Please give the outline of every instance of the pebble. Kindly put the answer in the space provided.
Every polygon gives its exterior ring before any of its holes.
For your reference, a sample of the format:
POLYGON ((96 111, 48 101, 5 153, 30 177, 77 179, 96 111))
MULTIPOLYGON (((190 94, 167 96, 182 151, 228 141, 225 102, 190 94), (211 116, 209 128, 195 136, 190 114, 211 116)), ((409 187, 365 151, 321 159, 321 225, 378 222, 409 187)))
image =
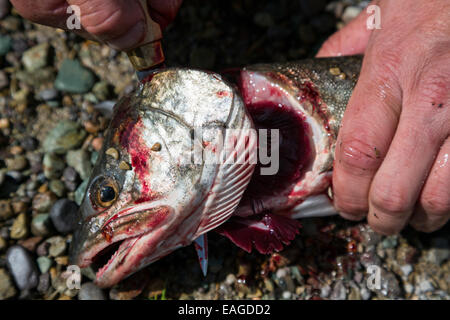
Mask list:
POLYGON ((27 167, 28 163, 27 159, 23 156, 17 156, 15 157, 6 159, 6 163, 8 170, 15 171, 21 171, 27 167))
POLYGON ((59 98, 59 91, 54 88, 49 88, 51 89, 45 89, 39 92, 38 95, 37 95, 40 100, 46 101, 50 101, 55 100, 59 98))
POLYGON ((51 245, 47 242, 43 242, 38 246, 36 250, 36 254, 39 256, 47 256, 48 254, 48 249, 50 246, 51 245))
POLYGON ((37 258, 37 264, 39 269, 42 274, 47 273, 52 265, 53 261, 49 258, 44 256, 41 256, 37 258))
POLYGON ((61 91, 72 93, 86 93, 94 86, 95 80, 93 73, 89 70, 83 67, 78 60, 65 59, 62 63, 55 81, 55 88, 61 91))
POLYGON ((282 299, 286 300, 290 300, 292 297, 292 293, 289 291, 284 291, 282 294, 282 299))
POLYGON ((80 150, 72 150, 67 153, 66 157, 66 161, 69 166, 73 167, 80 176, 82 180, 88 179, 92 170, 92 166, 90 160, 90 158, 88 152, 82 149, 78 149, 80 150))
POLYGON ((93 282, 87 282, 82 285, 80 290, 78 294, 78 299, 81 300, 106 300, 106 296, 103 290, 95 285, 93 282))
POLYGON ((89 180, 86 180, 76 189, 75 194, 75 202, 80 206, 82 202, 87 189, 89 180))
POLYGON ((416 289, 417 292, 417 288, 419 292, 415 294, 421 294, 432 291, 435 289, 433 285, 430 281, 426 280, 421 280, 423 281, 420 281, 416 289))
POLYGON ((56 229, 59 233, 66 234, 73 231, 77 224, 77 220, 78 216, 77 215, 78 207, 76 203, 67 199, 59 199, 52 207, 50 213, 50 217, 56 229))
POLYGON ((397 247, 398 243, 398 236, 387 236, 382 242, 382 247, 386 249, 393 248, 397 247))
POLYGON ((389 299, 393 299, 399 296, 401 292, 401 291, 398 280, 397 279, 393 273, 383 268, 382 267, 381 274, 381 286, 380 290, 376 289, 375 290, 380 293, 384 296, 389 299))
POLYGON ((23 214, 19 214, 17 218, 15 219, 11 228, 10 237, 13 239, 21 239, 25 238, 28 234, 27 218, 25 213, 21 213, 23 214))
POLYGON ((49 47, 50 49, 49 43, 45 42, 45 43, 40 44, 29 49, 24 52, 22 56, 22 61, 25 68, 28 72, 34 72, 41 68, 46 66, 48 59, 49 47))
POLYGON ((92 91, 93 93, 99 101, 102 101, 107 100, 110 94, 110 86, 107 82, 103 81, 99 81, 93 86, 92 91))
POLYGON ((17 293, 13 283, 12 282, 11 278, 5 269, 1 268, 0 269, 0 300, 5 300, 14 297, 17 293))
POLYGON ((345 300, 347 297, 347 290, 343 282, 344 281, 338 280, 335 284, 334 286, 331 294, 330 297, 331 300, 345 300))
POLYGON ((229 274, 228 274, 225 280, 225 283, 230 286, 234 284, 236 281, 237 280, 235 275, 231 273, 229 274))
POLYGON ((108 100, 109 101, 104 101, 94 106, 94 109, 100 112, 101 114, 107 118, 109 118, 112 116, 114 105, 115 107, 116 101, 108 100))
POLYGON ((21 290, 26 290, 34 288, 38 285, 39 273, 35 265, 33 260, 27 250, 20 246, 16 245, 11 247, 10 247, 6 255, 6 259, 8 268, 17 286, 21 290))
POLYGON ((41 213, 48 213, 53 204, 56 201, 56 197, 53 193, 49 192, 42 192, 44 193, 39 193, 33 198, 32 205, 33 210, 38 212, 41 213))
POLYGON ((38 292, 42 293, 43 294, 47 292, 50 286, 50 274, 48 273, 44 273, 39 276, 39 283, 37 287, 38 292))
POLYGON ((353 6, 348 6, 344 11, 341 18, 344 23, 346 24, 348 23, 359 15, 362 10, 361 8, 353 6))
POLYGON ((425 257, 426 261, 427 261, 435 265, 439 266, 444 262, 450 258, 450 253, 449 242, 447 239, 443 238, 437 238, 432 240, 432 248, 426 253, 425 257))
POLYGON ((7 248, 7 244, 6 240, 2 237, 0 237, 0 252, 1 252, 7 248))
POLYGON ((400 268, 402 272, 404 277, 408 277, 409 275, 413 270, 413 266, 410 264, 405 264, 407 265, 402 265, 400 268))
POLYGON ((46 242, 50 244, 49 249, 49 255, 52 257, 57 257, 62 255, 65 253, 67 246, 66 240, 63 237, 59 236, 55 236, 46 240, 46 242))
POLYGON ((12 41, 11 37, 3 35, 0 35, 0 56, 3 56, 7 54, 11 49, 12 45, 12 41))
POLYGON ((8 87, 9 83, 9 79, 7 75, 4 71, 0 70, 0 90, 5 88, 8 87))
POLYGON ((0 19, 2 19, 6 17, 9 13, 11 8, 11 4, 10 4, 9 0, 0 0, 0 19))
POLYGON ((361 299, 364 300, 369 300, 371 298, 371 294, 370 289, 369 291, 366 287, 362 287, 360 290, 361 299))
POLYGON ((8 200, 0 200, 0 220, 6 220, 10 218, 14 215, 11 205, 11 202, 8 200))
POLYGON ((49 214, 38 214, 33 217, 31 224, 31 231, 33 235, 38 236, 44 237, 48 236, 51 232, 51 226, 49 214))
POLYGON ((32 237, 18 241, 18 244, 25 248, 26 249, 31 252, 34 252, 37 246, 42 240, 43 238, 39 236, 35 237, 32 237))
POLYGON ((64 196, 65 192, 65 183, 60 180, 58 180, 54 179, 49 182, 49 187, 50 191, 60 198, 64 196))
POLYGON ((46 152, 54 152, 58 154, 63 154, 70 150, 75 148, 79 146, 84 140, 86 133, 81 127, 78 123, 71 121, 67 120, 63 120, 58 123, 48 134, 43 143, 43 147, 46 152))
POLYGON ((331 287, 328 285, 323 286, 320 290, 321 290, 320 295, 320 297, 324 298, 328 298, 331 292, 331 287))

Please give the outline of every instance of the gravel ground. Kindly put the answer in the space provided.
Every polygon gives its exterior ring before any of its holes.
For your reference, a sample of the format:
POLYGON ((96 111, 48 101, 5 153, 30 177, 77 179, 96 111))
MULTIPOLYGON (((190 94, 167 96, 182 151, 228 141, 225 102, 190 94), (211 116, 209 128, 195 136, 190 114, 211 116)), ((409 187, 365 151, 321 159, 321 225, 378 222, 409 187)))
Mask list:
MULTIPOLYGON (((450 299, 449 225, 432 234, 420 234, 408 228, 398 236, 382 237, 373 232, 366 224, 346 222, 338 218, 304 219, 301 234, 284 252, 266 256, 255 253, 248 254, 218 235, 210 234, 210 263, 208 276, 203 279, 193 247, 182 248, 109 290, 101 290, 94 285, 89 270, 84 270, 81 290, 68 290, 65 284, 65 271, 68 263, 67 252, 74 224, 73 217, 82 198, 87 179, 103 142, 103 135, 108 122, 108 112, 120 95, 130 91, 136 83, 135 76, 125 55, 67 33, 36 25, 22 19, 8 7, 8 1, 0 0, 0 299, 314 299, 450 299), (377 287, 369 286, 371 279, 370 266, 378 266, 382 280, 377 287)), ((295 60, 313 56, 323 42, 330 34, 350 21, 368 2, 354 0, 329 2, 320 0, 276 1, 237 0, 227 1, 210 1, 190 0, 184 4, 175 23, 165 31, 165 44, 168 66, 190 66, 220 71, 253 63, 295 60)))

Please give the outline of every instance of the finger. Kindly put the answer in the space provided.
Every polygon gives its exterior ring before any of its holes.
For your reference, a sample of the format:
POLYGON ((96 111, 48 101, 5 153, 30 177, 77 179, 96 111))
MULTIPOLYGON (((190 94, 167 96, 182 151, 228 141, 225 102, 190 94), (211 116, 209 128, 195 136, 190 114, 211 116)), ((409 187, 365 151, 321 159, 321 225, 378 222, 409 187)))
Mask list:
POLYGON ((375 176, 370 190, 368 222, 375 231, 384 234, 396 234, 405 226, 411 215, 432 166, 440 148, 450 132, 449 120, 450 116, 449 108, 439 108, 440 102, 449 103, 449 93, 450 89, 446 75, 441 65, 438 70, 438 59, 433 59, 430 65, 416 66, 418 70, 423 69, 426 74, 417 77, 418 81, 414 81, 414 75, 409 73, 408 78, 410 83, 403 86, 404 90, 404 96, 399 125, 386 157, 375 176))
POLYGON ((54 27, 61 28, 65 28, 65 23, 68 17, 67 12, 68 3, 64 0, 49 0, 45 1, 27 0, 11 0, 11 2, 20 15, 25 18, 36 23, 43 24, 54 27))
POLYGON ((324 43, 316 56, 319 57, 325 57, 360 54, 364 53, 366 47, 372 31, 368 29, 366 23, 368 16, 364 9, 359 15, 340 30, 335 33, 329 38, 324 43))
POLYGON ((376 59, 376 55, 368 53, 365 58, 359 79, 344 115, 337 142, 333 174, 334 204, 343 217, 352 220, 358 220, 363 218, 367 215, 370 184, 388 149, 397 125, 401 106, 401 93, 395 79, 387 68, 387 64, 382 64, 376 59))
POLYGON ((410 223, 417 230, 425 232, 432 232, 437 230, 447 223, 450 217, 450 137, 448 137, 441 148, 428 177, 421 194, 418 207, 411 218, 410 223))
POLYGON ((163 28, 167 27, 174 19, 182 3, 182 0, 147 0, 148 5, 150 10, 150 14, 153 19, 163 28))

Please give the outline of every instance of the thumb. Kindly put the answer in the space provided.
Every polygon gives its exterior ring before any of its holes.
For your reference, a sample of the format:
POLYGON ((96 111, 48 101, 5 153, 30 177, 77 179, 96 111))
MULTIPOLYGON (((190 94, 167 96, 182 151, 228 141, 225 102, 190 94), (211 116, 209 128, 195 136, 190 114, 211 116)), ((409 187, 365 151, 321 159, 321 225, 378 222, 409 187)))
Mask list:
POLYGON ((340 56, 360 54, 364 53, 366 47, 372 31, 368 29, 366 23, 368 16, 364 9, 359 15, 343 28, 328 38, 324 43, 315 57, 325 57, 340 56))

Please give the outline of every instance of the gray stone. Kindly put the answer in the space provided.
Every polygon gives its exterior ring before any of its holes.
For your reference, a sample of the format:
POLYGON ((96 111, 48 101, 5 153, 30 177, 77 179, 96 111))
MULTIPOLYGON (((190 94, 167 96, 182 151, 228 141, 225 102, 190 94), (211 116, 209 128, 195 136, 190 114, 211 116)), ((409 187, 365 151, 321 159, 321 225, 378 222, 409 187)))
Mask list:
POLYGON ((78 299, 81 300, 106 300, 106 296, 103 290, 95 285, 93 282, 87 282, 82 285, 80 290, 78 294, 78 299))
POLYGON ((79 146, 83 141, 86 135, 85 131, 81 129, 80 125, 75 122, 64 120, 58 123, 49 133, 43 143, 44 150, 47 152, 54 152, 59 154, 63 154, 70 150, 75 148, 79 146))
POLYGON ((27 217, 25 213, 20 213, 14 221, 12 227, 11 225, 10 237, 13 239, 24 239, 28 234, 28 230, 27 217))
POLYGON ((40 100, 47 101, 55 100, 59 98, 59 91, 54 88, 49 88, 51 89, 45 89, 39 92, 38 95, 37 95, 40 100))
POLYGON ((53 206, 50 212, 50 216, 53 223, 57 231, 61 233, 66 234, 73 231, 77 224, 77 220, 78 216, 77 215, 78 207, 76 203, 67 199, 59 199, 53 206))
POLYGON ((343 281, 339 280, 335 283, 330 298, 332 300, 345 300, 347 297, 347 289, 344 284, 343 281))
POLYGON ((86 93, 94 86, 95 80, 93 73, 89 70, 83 67, 79 61, 75 60, 65 59, 62 63, 55 81, 55 88, 61 91, 64 91, 72 93, 86 93))
POLYGON ((27 290, 35 288, 38 285, 39 273, 33 260, 31 256, 26 249, 18 245, 16 245, 9 248, 6 255, 6 259, 8 268, 17 286, 21 290, 27 290))
POLYGON ((5 300, 14 297, 17 293, 15 288, 8 273, 7 273, 5 269, 0 269, 0 300, 5 300))
POLYGON ((48 53, 50 47, 48 43, 43 43, 29 49, 23 53, 22 60, 24 66, 27 71, 32 72, 37 71, 37 70, 46 66, 48 59, 48 53))
POLYGON ((94 108, 95 110, 99 111, 103 115, 108 118, 109 118, 112 116, 114 105, 115 107, 116 101, 108 100, 95 105, 94 108))
POLYGON ((69 166, 73 167, 83 180, 88 179, 92 170, 92 166, 90 160, 89 154, 84 150, 82 149, 78 149, 80 150, 72 150, 67 153, 66 157, 66 161, 69 166))
POLYGON ((0 35, 0 56, 3 56, 7 54, 11 49, 12 45, 12 41, 11 37, 2 35, 0 35))
POLYGON ((46 293, 50 286, 50 277, 49 273, 43 273, 45 274, 41 274, 39 278, 39 283, 37 288, 38 292, 42 293, 42 294, 46 293))
POLYGON ((54 180, 56 179, 49 181, 49 188, 53 193, 59 197, 63 197, 65 193, 65 184, 60 180, 54 180))
POLYGON ((37 264, 40 271, 43 274, 48 272, 53 262, 50 258, 43 256, 37 258, 37 264))
POLYGON ((407 265, 403 265, 400 267, 404 277, 408 277, 409 275, 413 270, 413 266, 410 264, 405 264, 407 265))
POLYGON ((38 236, 45 237, 49 235, 51 231, 51 227, 49 215, 50 214, 38 214, 33 217, 31 224, 31 231, 33 235, 38 236))
POLYGON ((61 256, 65 253, 67 246, 66 240, 63 237, 59 236, 55 236, 46 240, 46 242, 50 244, 49 251, 49 255, 52 257, 56 257, 61 256))
POLYGON ((342 15, 342 21, 347 24, 348 23, 359 15, 362 10, 361 8, 353 6, 348 6, 344 11, 342 15))

